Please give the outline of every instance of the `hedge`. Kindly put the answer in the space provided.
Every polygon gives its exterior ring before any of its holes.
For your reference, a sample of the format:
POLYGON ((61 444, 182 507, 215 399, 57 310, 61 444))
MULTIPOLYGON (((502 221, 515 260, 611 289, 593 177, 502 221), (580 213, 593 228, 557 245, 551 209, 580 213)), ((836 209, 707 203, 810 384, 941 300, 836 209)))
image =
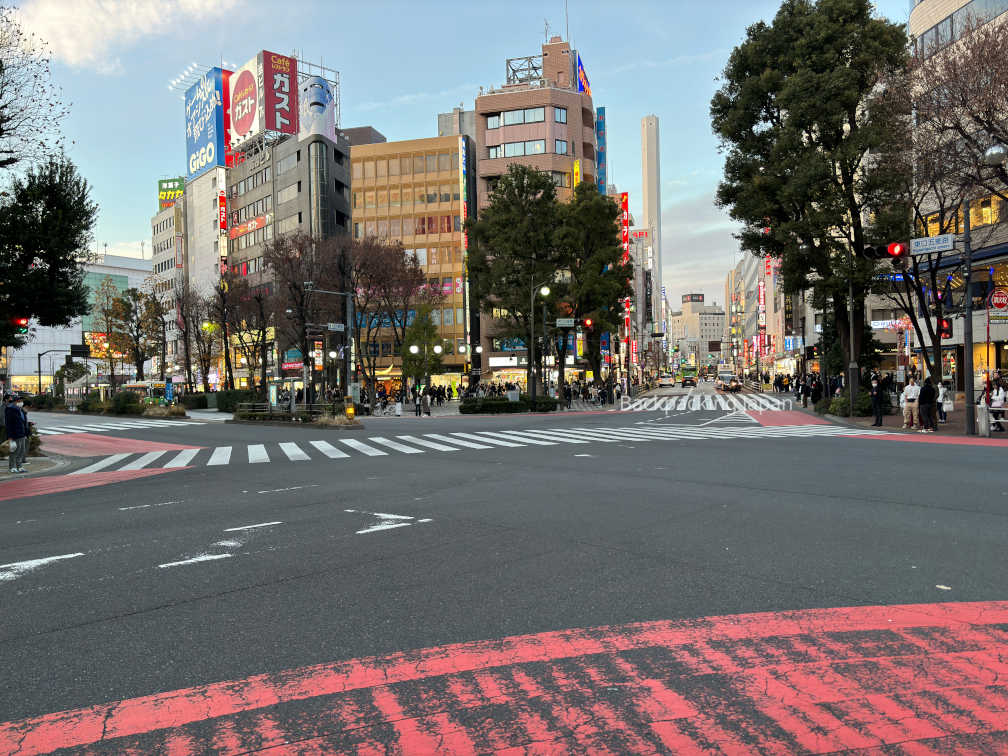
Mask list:
MULTIPOLYGON (((500 398, 466 399, 460 403, 459 411, 463 414, 508 414, 529 412, 532 405, 531 400, 527 395, 518 401, 510 401, 500 398)), ((536 397, 533 411, 544 412, 555 411, 558 406, 558 401, 550 397, 536 397)))
POLYGON ((146 406, 141 403, 139 395, 132 391, 120 391, 113 395, 111 409, 114 414, 119 415, 142 415, 146 406))
POLYGON ((182 405, 188 409, 207 409, 207 399, 206 394, 200 393, 194 393, 192 394, 183 394, 180 399, 182 405))
POLYGON ((259 397, 258 391, 237 389, 235 390, 225 390, 216 392, 217 407, 218 411, 225 412, 236 412, 238 404, 257 401, 259 397))

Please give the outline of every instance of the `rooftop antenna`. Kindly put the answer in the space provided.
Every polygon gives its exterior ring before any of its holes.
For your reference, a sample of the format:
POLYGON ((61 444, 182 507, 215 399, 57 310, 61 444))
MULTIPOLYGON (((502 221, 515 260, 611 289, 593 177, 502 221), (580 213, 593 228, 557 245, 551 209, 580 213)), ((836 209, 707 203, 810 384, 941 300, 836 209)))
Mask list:
POLYGON ((569 28, 568 3, 568 0, 564 0, 565 31, 565 38, 569 43, 570 39, 569 28))
POLYGON ((545 42, 548 43, 550 36, 550 29, 548 20, 544 18, 544 28, 545 42))

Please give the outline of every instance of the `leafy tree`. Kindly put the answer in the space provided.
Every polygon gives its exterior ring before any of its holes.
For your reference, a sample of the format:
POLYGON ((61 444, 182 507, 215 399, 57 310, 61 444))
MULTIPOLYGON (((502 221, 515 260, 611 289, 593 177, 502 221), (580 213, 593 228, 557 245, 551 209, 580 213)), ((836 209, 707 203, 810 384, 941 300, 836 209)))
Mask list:
POLYGON ((153 354, 159 357, 159 374, 160 380, 164 381, 166 377, 167 345, 167 326, 168 310, 165 304, 153 289, 146 293, 144 305, 145 310, 144 317, 151 325, 150 335, 153 343, 153 354))
POLYGON ((150 305, 151 296, 133 288, 128 288, 112 300, 112 313, 114 329, 110 336, 110 342, 117 351, 130 356, 136 368, 136 379, 140 381, 144 380, 144 364, 156 353, 158 338, 162 325, 150 305))
POLYGON ((215 299, 213 294, 205 296, 193 295, 192 300, 189 304, 190 322, 190 332, 195 350, 196 361, 198 366, 204 392, 210 392, 209 373, 212 365, 220 353, 219 329, 214 321, 215 309, 215 299))
MULTIPOLYGON (((536 298, 536 290, 543 284, 553 284, 562 259, 554 239, 558 210, 554 184, 546 173, 522 164, 511 164, 491 192, 488 207, 481 212, 478 219, 466 221, 470 240, 469 263, 471 294, 482 311, 493 316, 495 335, 527 342, 536 310, 541 304, 536 298)), ((533 386, 533 366, 530 360, 527 370, 528 386, 533 386)))
MULTIPOLYGON (((600 376, 601 350, 601 335, 605 330, 616 334, 621 323, 623 299, 632 295, 632 265, 622 263, 622 249, 619 225, 620 209, 612 199, 598 193, 594 185, 584 182, 576 188, 571 202, 558 207, 558 225, 555 238, 560 267, 570 274, 566 280, 556 285, 555 313, 558 317, 591 318, 594 326, 586 332, 586 354, 595 376, 600 376)), ((571 329, 559 329, 557 366, 565 365, 568 333, 571 329)), ((561 386, 564 381, 563 370, 558 367, 561 386)))
POLYGON ((48 151, 61 149, 62 139, 55 127, 69 112, 62 100, 62 93, 52 80, 50 55, 46 44, 34 34, 25 31, 13 7, 0 5, 0 168, 11 169, 22 161, 39 161, 48 151))
POLYGON ((65 390, 66 384, 75 382, 89 373, 86 364, 78 362, 70 362, 60 367, 54 374, 55 395, 61 397, 65 395, 65 390))
POLYGON ((815 306, 833 311, 844 352, 858 354, 866 320, 864 300, 874 278, 875 263, 861 259, 866 245, 886 242, 891 229, 869 223, 873 209, 886 205, 897 180, 887 163, 870 159, 873 152, 893 138, 889 124, 870 103, 885 75, 906 64, 906 36, 901 26, 873 16, 869 0, 784 0, 772 24, 758 23, 748 28, 746 40, 732 51, 711 106, 712 125, 725 153, 724 177, 717 191, 717 202, 745 226, 738 236, 742 249, 762 257, 780 257, 785 291, 790 293, 812 288, 815 306), (847 345, 849 321, 853 320, 855 344, 847 345), (854 290, 848 302, 848 285, 854 290))
MULTIPOLYGON (((88 290, 84 283, 84 269, 91 232, 95 222, 97 206, 90 198, 90 186, 78 173, 73 163, 61 155, 28 170, 24 177, 13 180, 9 192, 0 192, 0 309, 12 317, 34 317, 42 326, 65 326, 89 311, 88 290)), ((18 345, 23 342, 7 317, 0 324, 0 345, 18 345)))
POLYGON ((418 305, 416 316, 411 324, 406 327, 402 347, 402 375, 413 379, 415 383, 426 382, 428 376, 440 372, 443 368, 443 361, 440 354, 435 353, 434 346, 443 344, 443 340, 440 336, 437 327, 434 323, 431 314, 433 307, 428 303, 418 305), (414 345, 418 347, 418 352, 414 356, 409 347, 414 345))
POLYGON ((119 334, 119 309, 118 302, 120 293, 110 276, 105 276, 94 295, 92 315, 94 323, 101 329, 97 339, 93 339, 92 350, 93 355, 107 362, 110 388, 115 389, 115 360, 120 359, 122 355, 117 346, 121 341, 119 334))

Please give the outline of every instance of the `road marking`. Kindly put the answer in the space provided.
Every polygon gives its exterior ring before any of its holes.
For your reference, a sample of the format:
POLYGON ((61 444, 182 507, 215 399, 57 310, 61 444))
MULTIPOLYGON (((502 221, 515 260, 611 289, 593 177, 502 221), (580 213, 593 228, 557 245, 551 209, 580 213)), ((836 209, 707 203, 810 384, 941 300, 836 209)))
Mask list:
POLYGON ((213 545, 218 547, 229 548, 234 548, 242 546, 243 542, 239 540, 233 539, 226 539, 214 543, 213 545))
POLYGON ((318 487, 320 484, 312 484, 305 486, 295 486, 275 489, 269 490, 261 490, 256 492, 259 494, 265 494, 272 493, 285 492, 297 490, 300 490, 311 487, 318 487))
POLYGON ((309 444, 327 456, 327 457, 332 459, 343 458, 348 458, 349 455, 333 446, 325 440, 318 440, 316 441, 310 441, 309 444))
MULTIPOLYGON (((492 435, 515 439, 527 444, 538 445, 542 446, 549 445, 557 445, 557 441, 550 441, 534 438, 521 432, 507 431, 495 431, 492 435)), ((490 432, 481 432, 481 435, 485 434, 490 436, 490 432)))
POLYGON ((225 465, 229 463, 232 450, 232 446, 224 446, 222 447, 216 447, 210 457, 206 466, 225 465))
POLYGON ((270 462, 270 461, 264 445, 260 444, 256 445, 248 445, 248 461, 250 464, 270 462))
POLYGON ((200 450, 201 449, 188 449, 180 452, 171 460, 163 466, 166 468, 184 467, 193 459, 200 450))
POLYGON ((118 454, 112 455, 89 466, 71 473, 75 475, 80 474, 84 474, 97 472, 105 468, 114 465, 132 455, 126 453, 118 454))
POLYGON ((934 588, 945 591, 949 591, 952 590, 950 586, 940 584, 936 584, 934 588))
POLYGON ((400 435, 398 438, 429 448, 440 451, 459 451, 456 447, 449 446, 411 435, 400 435))
POLYGON ((427 438, 432 438, 439 441, 455 444, 463 447, 477 449, 488 449, 493 447, 481 444, 480 444, 438 434, 424 434, 427 438))
POLYGON ((470 433, 460 432, 452 432, 451 436, 489 443, 494 445, 506 447, 521 447, 523 444, 512 441, 487 437, 491 434, 478 435, 470 433))
POLYGON ((282 524, 282 521, 271 521, 273 522, 268 522, 236 527, 223 529, 223 532, 230 532, 243 531, 252 529, 272 526, 282 524))
POLYGON ((427 523, 433 521, 429 518, 426 518, 418 520, 412 516, 401 515, 352 509, 343 510, 348 513, 356 513, 370 515, 379 518, 379 522, 356 532, 356 534, 365 534, 410 526, 417 523, 427 523))
POLYGON ((159 564, 158 567, 163 569, 173 567, 186 565, 201 562, 230 558, 232 554, 203 554, 192 558, 178 561, 159 564))
POLYGON ((310 461, 310 457, 301 450, 296 443, 290 442, 282 442, 278 444, 281 449, 291 461, 310 461))
MULTIPOLYGON (((575 454, 574 457, 594 457, 594 455, 590 454, 575 454)), ((629 447, 632 448, 634 447, 629 447)))
POLYGON ((184 500, 174 500, 153 504, 148 504, 122 507, 118 507, 119 511, 130 511, 138 509, 156 507, 180 503, 184 500))
POLYGON ((137 459, 121 467, 119 471, 134 470, 140 470, 166 453, 166 450, 147 452, 137 459))
POLYGON ((408 454, 420 454, 424 453, 422 450, 411 447, 383 437, 369 437, 368 440, 374 443, 380 444, 401 452, 408 454))
POLYGON ((83 556, 83 552, 67 554, 0 565, 0 582, 11 581, 18 578, 27 573, 38 568, 55 562, 83 556))
POLYGON ((369 456, 383 456, 387 455, 387 452, 380 450, 356 440, 350 439, 340 439, 341 443, 346 445, 369 456))
POLYGON ((538 437, 554 440, 558 442, 576 444, 581 444, 590 443, 590 441, 579 437, 573 437, 563 432, 543 430, 528 429, 520 432, 538 437))

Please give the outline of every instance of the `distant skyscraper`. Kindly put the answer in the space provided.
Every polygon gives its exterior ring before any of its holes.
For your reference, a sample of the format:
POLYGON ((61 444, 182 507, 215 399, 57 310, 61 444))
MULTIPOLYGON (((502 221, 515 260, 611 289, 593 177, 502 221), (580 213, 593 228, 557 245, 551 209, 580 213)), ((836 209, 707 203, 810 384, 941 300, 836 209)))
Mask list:
MULTIPOLYGON (((658 286, 663 286, 661 250, 661 212, 659 126, 657 116, 652 114, 644 117, 641 122, 642 180, 643 204, 641 221, 643 226, 650 229, 651 245, 651 257, 647 260, 652 272, 652 277, 658 286)), ((660 312, 655 312, 653 319, 655 323, 660 325, 662 320, 660 312)), ((659 301, 655 296, 654 301, 659 301)))

